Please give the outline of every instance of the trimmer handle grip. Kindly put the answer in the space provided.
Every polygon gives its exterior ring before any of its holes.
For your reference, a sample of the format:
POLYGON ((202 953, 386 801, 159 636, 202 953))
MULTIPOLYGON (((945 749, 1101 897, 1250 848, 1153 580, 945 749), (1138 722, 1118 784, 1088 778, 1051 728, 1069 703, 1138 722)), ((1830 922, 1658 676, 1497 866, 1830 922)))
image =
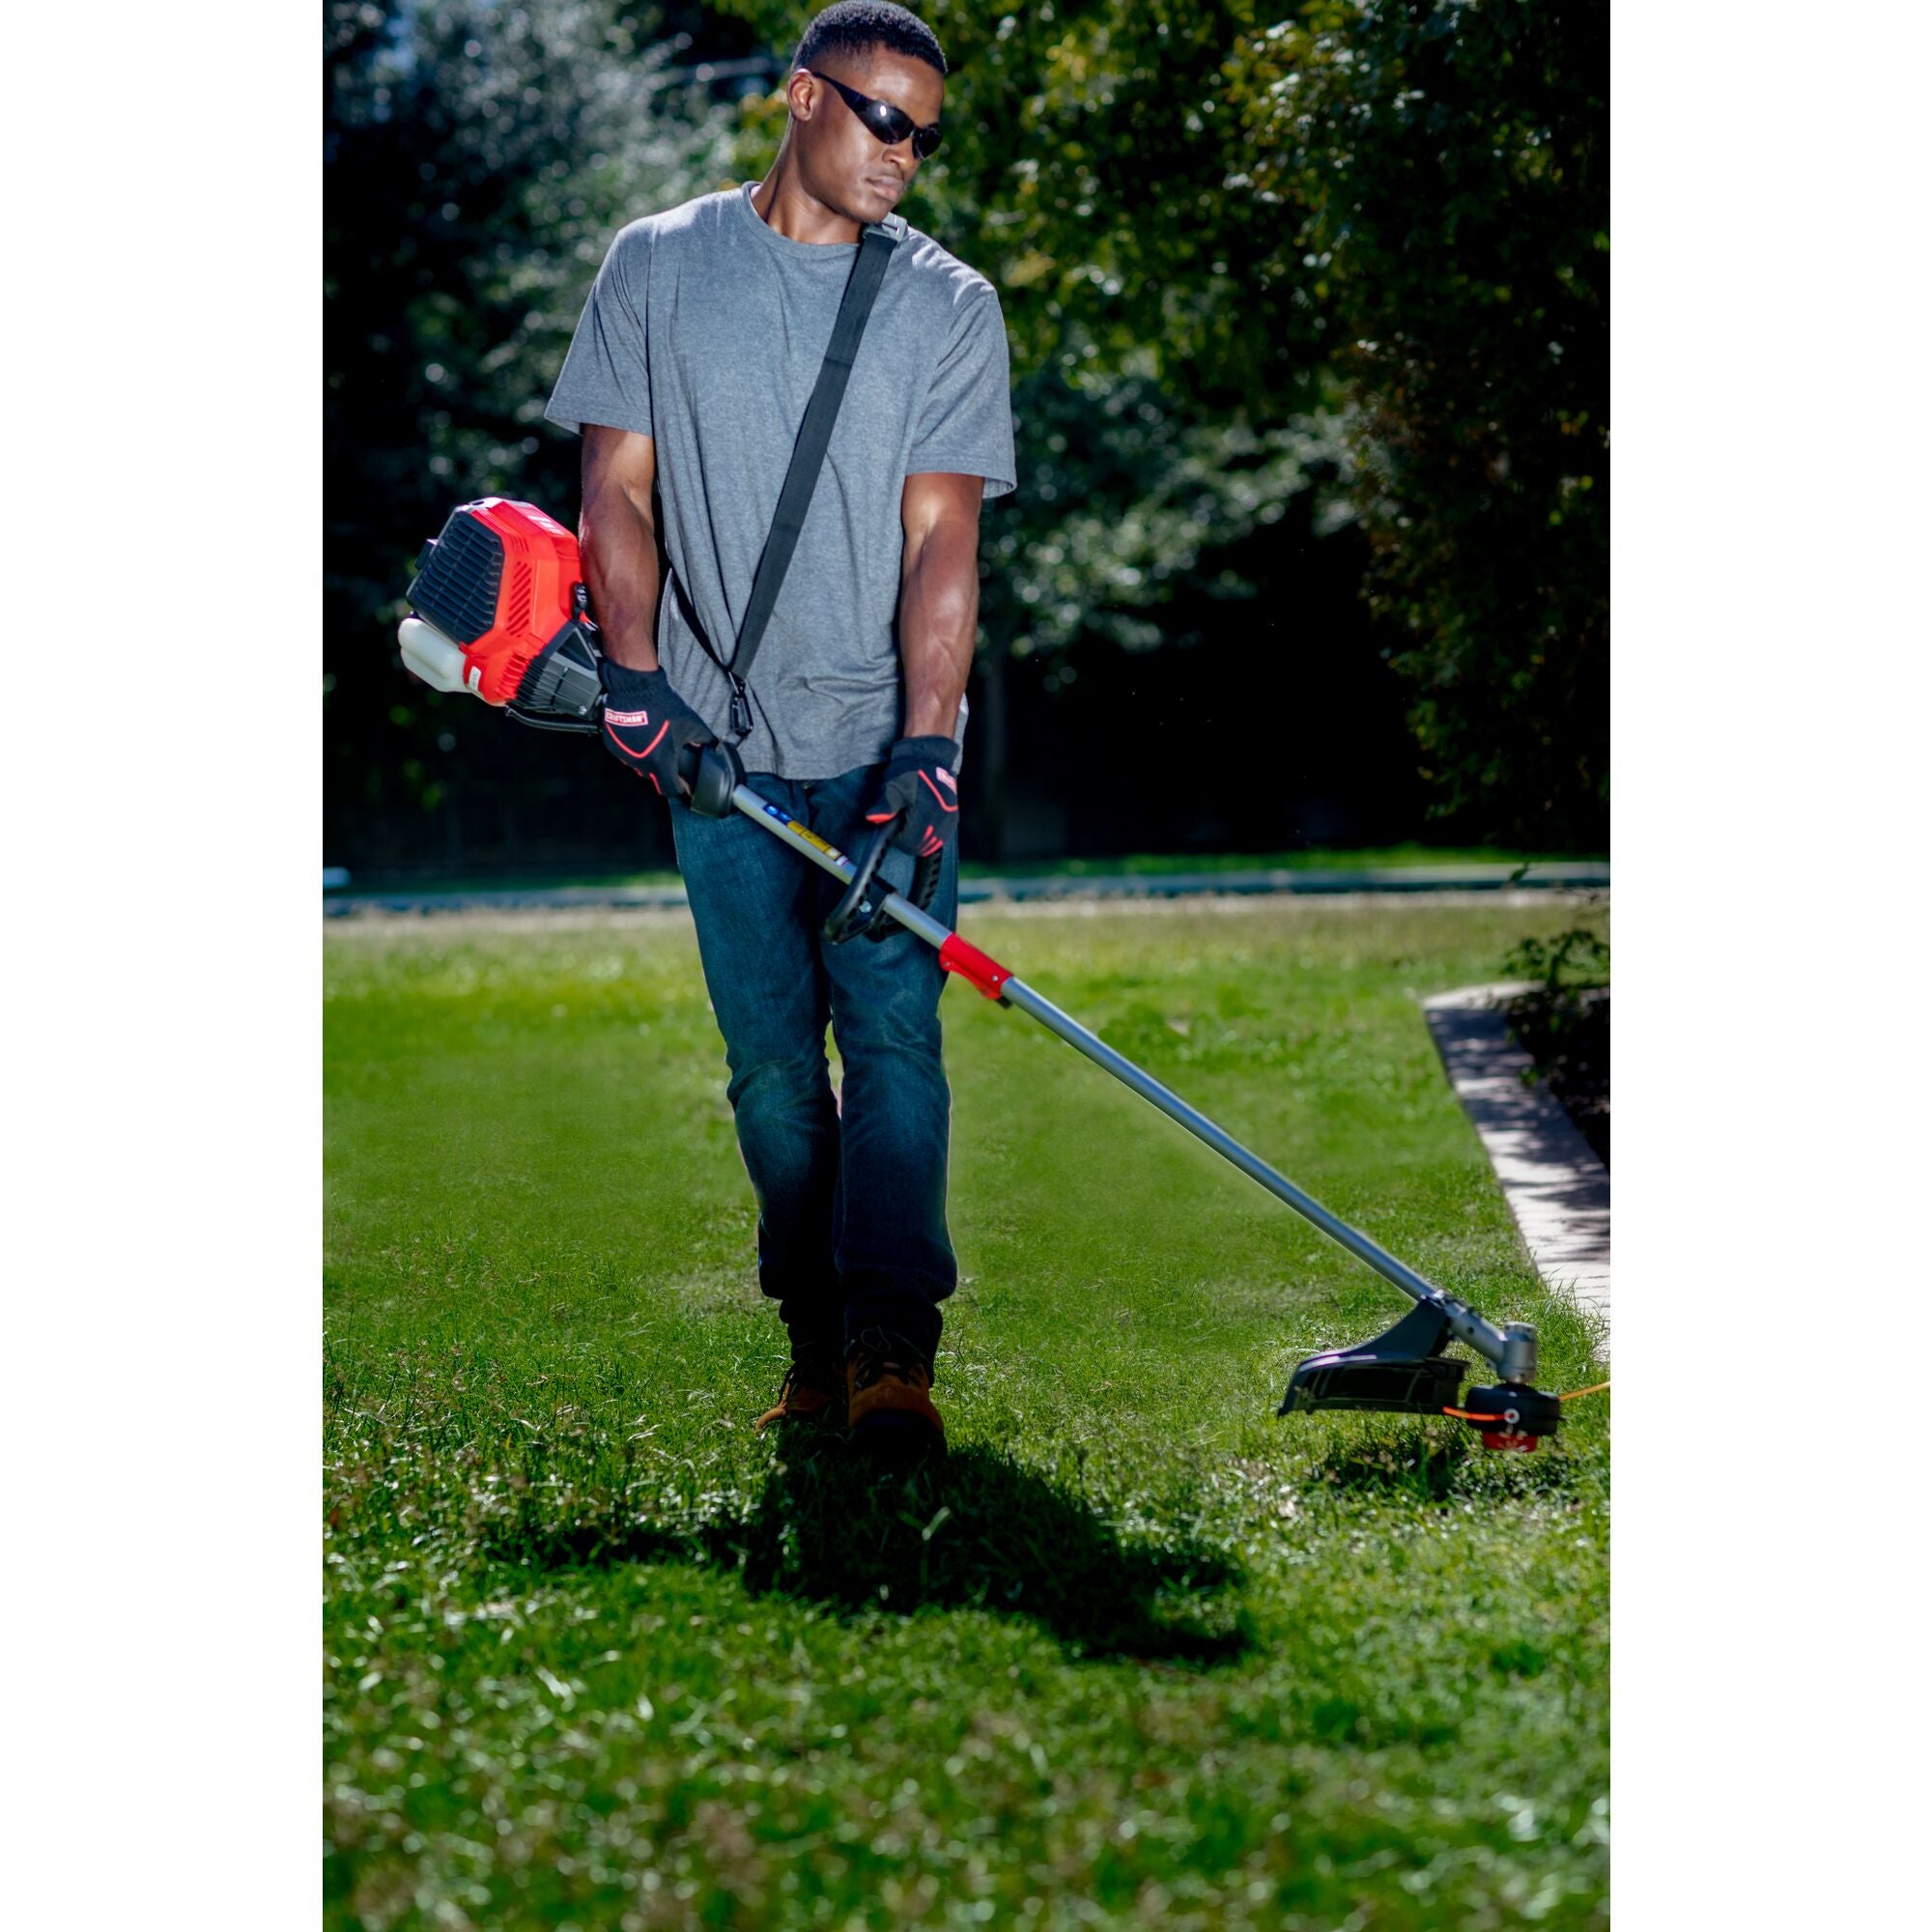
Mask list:
MULTIPOLYGON (((890 936, 895 923, 885 911, 885 899, 891 895, 890 888, 875 886, 875 874, 905 814, 901 812, 875 826, 857 861, 854 878, 822 928, 826 939, 838 945, 860 933, 876 942, 890 936)), ((929 907, 937 888, 944 854, 919 858, 906 897, 923 911, 929 907)))
POLYGON ((841 944, 860 933, 870 934, 884 923, 883 902, 891 888, 880 888, 875 900, 870 896, 876 874, 902 814, 877 824, 857 858, 854 876, 846 891, 825 922, 823 936, 833 944, 841 944))
POLYGON ((873 891, 873 879, 904 813, 895 810, 892 817, 875 826, 858 857, 858 867, 838 902, 825 922, 825 937, 838 948, 862 932, 868 939, 882 939, 891 923, 885 915, 885 904, 893 890, 886 884, 873 891))
POLYGON ((720 739, 701 745, 688 745, 678 753, 677 775, 690 789, 690 809, 702 815, 724 818, 732 809, 732 797, 737 786, 745 781, 744 768, 735 748, 720 739))

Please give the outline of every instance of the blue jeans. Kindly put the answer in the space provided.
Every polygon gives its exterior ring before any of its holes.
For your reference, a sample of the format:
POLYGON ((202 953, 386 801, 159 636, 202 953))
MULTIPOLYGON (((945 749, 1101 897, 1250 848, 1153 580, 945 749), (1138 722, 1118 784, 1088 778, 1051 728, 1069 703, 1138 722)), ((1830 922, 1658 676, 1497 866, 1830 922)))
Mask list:
MULTIPOLYGON (((758 1205, 759 1278, 764 1294, 778 1300, 796 1351, 839 1353, 867 1330, 883 1330, 932 1363, 941 1330, 939 1303, 954 1290, 957 1270, 945 1218, 951 1098, 943 1068, 938 1007, 945 977, 933 949, 895 924, 879 943, 859 936, 836 947, 822 938, 823 922, 843 892, 841 883, 735 810, 721 820, 700 816, 677 799, 669 806, 677 855, 696 925, 706 984, 724 1044, 737 1134, 758 1205), (824 1043, 829 1021, 843 1065, 841 1094, 834 1099, 824 1043)), ((862 815, 875 795, 877 766, 802 782, 755 773, 748 782, 843 852, 854 855, 870 832, 862 815)), ((949 853, 930 912, 949 926, 956 921, 956 855, 949 853)), ((891 850, 880 874, 898 891, 910 886, 912 855, 891 850)))

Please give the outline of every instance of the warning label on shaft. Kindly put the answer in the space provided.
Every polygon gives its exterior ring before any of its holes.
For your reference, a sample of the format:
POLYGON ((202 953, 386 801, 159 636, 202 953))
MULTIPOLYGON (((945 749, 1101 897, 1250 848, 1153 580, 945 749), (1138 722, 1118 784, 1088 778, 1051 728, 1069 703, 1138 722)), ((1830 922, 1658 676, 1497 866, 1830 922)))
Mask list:
POLYGON ((808 828, 799 823, 781 808, 767 803, 764 808, 766 814, 783 826, 793 835, 840 864, 848 863, 835 847, 808 828))

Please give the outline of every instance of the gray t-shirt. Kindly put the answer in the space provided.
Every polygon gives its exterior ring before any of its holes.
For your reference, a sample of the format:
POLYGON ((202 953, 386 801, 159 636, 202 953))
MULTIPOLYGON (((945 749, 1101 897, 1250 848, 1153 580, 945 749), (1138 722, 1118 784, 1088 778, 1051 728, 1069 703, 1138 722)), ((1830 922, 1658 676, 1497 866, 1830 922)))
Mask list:
MULTIPOLYGON (((749 184, 629 224, 615 239, 590 295, 546 413, 573 431, 588 422, 649 435, 655 440, 662 536, 672 572, 714 651, 729 661, 803 415, 828 344, 858 244, 805 244, 773 232, 754 211, 749 184)), ((896 619, 902 551, 901 490, 908 473, 940 470, 982 476, 987 497, 1012 489, 1016 481, 1004 324, 992 285, 924 235, 889 216, 903 231, 880 286, 799 541, 750 677, 755 727, 739 748, 747 769, 802 780, 826 778, 883 759, 900 729, 902 699, 896 619)), ((656 646, 670 682, 718 733, 728 722, 729 687, 667 583, 660 601, 656 646)))

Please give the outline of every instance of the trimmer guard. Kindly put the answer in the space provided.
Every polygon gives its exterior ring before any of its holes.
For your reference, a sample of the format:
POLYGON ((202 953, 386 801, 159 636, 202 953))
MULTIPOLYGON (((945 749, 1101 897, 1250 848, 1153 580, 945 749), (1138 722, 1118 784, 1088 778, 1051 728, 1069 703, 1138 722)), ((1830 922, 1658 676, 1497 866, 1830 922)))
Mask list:
POLYGON ((1428 1304, 1419 1304, 1391 1329, 1365 1344, 1306 1358, 1294 1370, 1277 1415, 1324 1409, 1347 1409, 1439 1416, 1445 1407, 1455 1406, 1467 1364, 1438 1352, 1451 1334, 1448 1319, 1428 1304))

